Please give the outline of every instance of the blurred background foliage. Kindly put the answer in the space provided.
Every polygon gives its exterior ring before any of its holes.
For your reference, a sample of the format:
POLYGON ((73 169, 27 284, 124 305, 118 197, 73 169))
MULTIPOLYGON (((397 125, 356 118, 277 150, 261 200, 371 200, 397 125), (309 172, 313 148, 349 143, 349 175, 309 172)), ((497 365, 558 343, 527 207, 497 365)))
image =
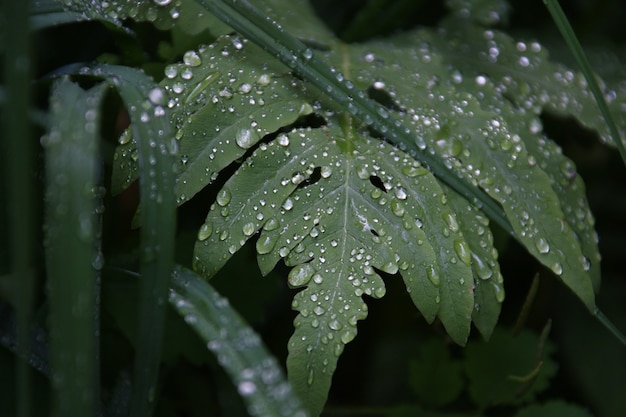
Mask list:
MULTIPOLYGON (((370 300, 370 318, 359 324, 359 337, 347 347, 339 363, 324 416, 540 416, 571 416, 624 417, 626 413, 626 351, 559 282, 514 242, 503 237, 497 242, 507 295, 498 329, 489 343, 474 335, 465 349, 454 345, 439 326, 425 324, 396 277, 387 277, 387 301, 370 300), (525 304, 534 281, 537 288, 531 304, 525 304), (519 404, 533 404, 522 410, 519 404)), ((623 269, 626 252, 626 171, 616 151, 600 144, 595 135, 572 120, 543 115, 544 129, 575 162, 586 185, 590 205, 595 215, 602 256, 602 285, 597 304, 626 333, 626 281, 623 269)), ((176 31, 162 32, 149 25, 127 22, 137 36, 99 22, 82 22, 45 29, 33 34, 35 76, 39 78, 64 65, 95 60, 142 67, 158 80, 164 66, 207 35, 203 31, 191 38, 176 31)), ((103 250, 108 261, 121 269, 104 269, 102 283, 101 346, 103 403, 114 397, 113 386, 132 371, 134 321, 126 318, 136 316, 137 282, 121 270, 135 268, 138 232, 130 227, 138 197, 136 186, 117 196, 105 196, 103 250)), ((160 417, 245 416, 245 408, 228 378, 197 337, 173 311, 168 312, 160 389, 156 415, 160 417)), ((293 291, 286 286, 286 270, 278 269, 265 278, 258 272, 252 244, 247 246, 211 282, 262 336, 269 349, 284 363, 294 313, 289 309, 293 291)), ((317 13, 345 42, 357 42, 420 26, 435 26, 446 11, 443 1, 409 0, 312 0, 317 13)), ((590 56, 594 69, 609 79, 626 60, 626 2, 619 0, 569 0, 561 4, 590 56)), ((15 409, 14 352, 15 317, 8 298, 6 235, 9 221, 4 202, 0 208, 0 416, 12 416, 15 409)), ((535 38, 547 46, 553 57, 574 65, 542 1, 511 0, 510 20, 504 29, 518 36, 535 38)), ((37 371, 34 382, 35 397, 34 415, 48 415, 49 405, 45 290, 40 275, 36 300, 34 350, 31 360, 37 371)), ((220 180, 179 209, 177 262, 189 266, 196 233, 220 180)), ((128 123, 115 94, 106 100, 103 125, 106 182, 110 174, 110 165, 118 134, 128 123)), ((34 94, 38 107, 46 107, 49 82, 39 81, 34 94)), ((37 254, 39 272, 43 270, 42 253, 37 254)), ((3 166, 9 156, 0 155, 3 166)))

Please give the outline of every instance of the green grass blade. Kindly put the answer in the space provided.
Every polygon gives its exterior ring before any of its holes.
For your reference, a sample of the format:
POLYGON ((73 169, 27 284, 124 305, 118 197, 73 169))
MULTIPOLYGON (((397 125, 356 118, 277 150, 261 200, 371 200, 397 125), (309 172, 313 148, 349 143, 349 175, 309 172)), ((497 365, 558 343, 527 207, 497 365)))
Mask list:
POLYGON ((626 337, 615 325, 615 324, 611 322, 599 308, 595 308, 594 315, 605 328, 623 345, 626 346, 626 337))
POLYGON ((141 230, 141 275, 138 334, 136 350, 134 388, 131 409, 132 417, 143 417, 151 415, 155 400, 156 388, 162 345, 166 300, 174 256, 174 241, 176 222, 176 207, 174 192, 173 154, 176 148, 164 100, 164 92, 145 73, 132 68, 110 65, 101 65, 90 71, 90 74, 107 78, 117 89, 129 113, 133 137, 136 141, 139 159, 141 230))
POLYGON ((98 382, 96 320, 97 315, 96 294, 97 271, 94 267, 98 254, 98 241, 95 186, 98 179, 98 131, 99 105, 107 84, 102 84, 86 92, 65 78, 55 83, 51 98, 51 127, 42 140, 45 149, 46 163, 46 208, 45 212, 46 248, 50 310, 51 362, 53 372, 54 416, 96 416, 99 386, 98 382))
POLYGON ((623 161, 626 165, 626 151, 618 130, 604 97, 597 82, 589 62, 569 22, 557 0, 543 0, 546 6, 574 57, 582 72, 604 118, 610 130, 613 140, 619 151, 623 161))
POLYGON ((220 364, 226 371, 237 388, 239 393, 247 404, 249 413, 254 416, 273 417, 302 417, 306 415, 276 361, 263 346, 259 337, 243 320, 224 298, 219 295, 211 286, 191 270, 177 267, 172 275, 172 287, 169 298, 170 302, 187 323, 194 329, 207 344, 208 348, 215 354, 220 364))
POLYGON ((364 122, 383 134, 400 147, 407 150, 417 159, 428 166, 434 174, 467 199, 477 205, 505 230, 513 235, 512 229, 502 209, 485 193, 480 189, 471 185, 447 168, 443 161, 417 145, 412 133, 398 121, 393 119, 384 107, 367 98, 363 91, 358 91, 351 82, 345 80, 343 74, 330 67, 309 48, 266 17, 263 13, 246 1, 222 0, 198 0, 204 7, 220 19, 279 59, 303 78, 322 91, 343 109, 359 118, 364 122))
MULTIPOLYGON (((2 203, 7 205, 11 274, 13 278, 13 301, 17 311, 17 322, 18 332, 17 339, 19 356, 27 358, 30 347, 29 324, 31 320, 33 306, 35 247, 35 231, 39 227, 35 212, 35 186, 34 182, 35 160, 34 143, 28 118, 31 96, 31 67, 29 26, 28 17, 30 2, 6 0, 2 4, 3 9, 2 26, 4 39, 11 40, 3 44, 3 82, 5 86, 6 100, 3 110, 2 152, 6 171, 8 198, 2 203)), ((18 360, 16 369, 17 417, 28 417, 32 415, 32 396, 31 387, 32 371, 25 360, 18 360)))

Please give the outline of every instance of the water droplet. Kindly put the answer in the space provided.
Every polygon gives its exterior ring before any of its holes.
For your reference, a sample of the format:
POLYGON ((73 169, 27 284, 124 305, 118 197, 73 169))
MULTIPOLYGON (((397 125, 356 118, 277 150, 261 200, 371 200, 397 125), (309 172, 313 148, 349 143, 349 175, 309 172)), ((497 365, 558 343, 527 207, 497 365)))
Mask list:
POLYGON ((249 222, 245 224, 244 225, 242 229, 244 235, 247 236, 251 236, 256 230, 256 226, 253 222, 249 222))
POLYGON ((232 196, 229 190, 225 188, 224 188, 219 191, 219 192, 216 198, 216 200, 217 204, 223 207, 227 205, 230 201, 232 196))
POLYGON ((282 134, 277 137, 277 141, 279 145, 284 146, 288 146, 290 142, 288 136, 284 134, 282 134))
POLYGON ((272 217, 274 218, 270 218, 264 225, 263 229, 267 231, 271 231, 277 229, 280 225, 280 223, 276 218, 272 217))
POLYGON ((547 241, 547 240, 542 237, 535 242, 535 245, 537 249, 540 253, 545 254, 549 252, 550 251, 550 247, 548 242, 547 241))
POLYGON ((350 330, 347 330, 342 333, 340 338, 343 343, 346 344, 352 341, 356 336, 356 329, 352 330, 353 329, 348 329, 350 330))
POLYGON ((492 283, 494 290, 495 295, 497 302, 501 303, 504 301, 505 297, 505 293, 503 288, 499 285, 495 283, 492 283))
POLYGON ((254 382, 250 381, 243 381, 238 384, 238 392, 243 396, 251 395, 255 393, 257 389, 256 385, 254 382))
POLYGON ((159 6, 164 6, 168 5, 173 1, 171 0, 153 0, 154 3, 159 6))
POLYGON ((434 264, 427 266, 427 276, 428 278, 434 286, 439 287, 441 283, 439 273, 437 268, 434 264))
POLYGON ((480 279, 485 280, 491 278, 493 274, 493 270, 477 255, 473 252, 471 252, 473 262, 473 266, 476 273, 480 279))
POLYGON ((189 51, 184 54, 183 58, 183 62, 187 65, 193 67, 200 66, 202 62, 201 57, 194 51, 189 51))
POLYGON ((454 242, 454 247, 457 254, 459 258, 464 263, 469 266, 471 265, 471 254, 469 246, 465 240, 461 239, 456 239, 454 242))
POLYGON ((382 298, 386 293, 386 288, 382 286, 377 288, 375 288, 373 296, 376 298, 382 298))
POLYGON ((277 242, 279 235, 270 235, 264 234, 256 241, 256 247, 257 253, 261 255, 266 254, 271 252, 275 246, 277 242))
POLYGON ((248 129, 240 129, 236 134, 236 141, 237 145, 244 149, 247 149, 254 145, 259 139, 259 135, 254 130, 248 129))
POLYGON ((197 238, 199 241, 203 241, 209 238, 211 235, 213 231, 213 227, 212 223, 204 223, 198 231, 197 238))
POLYGON ((392 211, 396 216, 401 217, 405 214, 405 209, 403 205, 399 201, 394 199, 391 203, 391 207, 392 211))
POLYGON ((402 168, 402 172, 406 175, 410 177, 422 176, 423 175, 427 174, 429 171, 422 167, 410 166, 405 166, 402 168))
POLYGON ((309 282, 315 271, 314 267, 308 263, 295 266, 289 273, 288 278, 288 282, 291 288, 295 288, 300 287, 305 285, 309 282))
POLYGON ((336 319, 332 320, 328 323, 329 328, 336 331, 341 330, 343 327, 343 325, 336 319))
POLYGON ((282 206, 285 210, 289 211, 290 210, 293 208, 294 204, 293 200, 291 198, 287 198, 283 204, 282 206))
POLYGON ((448 225, 449 229, 453 232, 457 232, 459 230, 459 226, 456 219, 455 215, 451 212, 447 212, 447 213, 442 214, 442 216, 445 221, 448 225))
POLYGON ((551 267, 551 269, 555 274, 560 276, 563 272, 563 270, 562 266, 559 262, 555 262, 551 267))

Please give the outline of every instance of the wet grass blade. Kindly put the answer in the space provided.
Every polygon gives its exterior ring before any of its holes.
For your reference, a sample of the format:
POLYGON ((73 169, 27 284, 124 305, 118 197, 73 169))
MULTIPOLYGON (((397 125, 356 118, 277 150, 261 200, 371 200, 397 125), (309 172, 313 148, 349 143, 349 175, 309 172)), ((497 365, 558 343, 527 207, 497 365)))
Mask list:
POLYGON ((427 165, 436 176, 464 197, 477 205, 509 234, 513 235, 512 228, 500 206, 479 188, 473 186, 446 167, 442 160, 417 146, 415 139, 410 130, 391 116, 385 108, 367 97, 363 91, 358 91, 350 81, 344 79, 344 75, 334 70, 314 53, 311 49, 285 31, 263 13, 246 1, 222 0, 198 0, 200 4, 220 19, 276 57, 307 81, 322 91, 340 107, 347 112, 356 116, 365 123, 386 136, 389 140, 410 153, 421 162, 427 165))
MULTIPOLYGON (((2 202, 6 205, 9 254, 11 273, 14 284, 13 302, 16 308, 18 333, 17 338, 17 347, 19 356, 28 358, 30 334, 29 330, 33 306, 35 247, 35 232, 39 225, 35 213, 35 189, 34 176, 36 156, 28 116, 30 108, 31 90, 30 31, 28 17, 30 1, 3 1, 3 38, 12 40, 3 44, 5 100, 3 107, 2 162, 6 169, 6 189, 10 197, 2 202)), ((25 360, 17 360, 15 380, 17 395, 17 417, 28 417, 32 415, 32 396, 31 387, 32 371, 25 360)))
POLYGON ((289 385, 276 361, 266 350, 257 334, 250 328, 230 305, 226 299, 222 297, 206 282, 191 270, 177 267, 172 276, 172 286, 169 299, 170 303, 207 344, 208 349, 215 354, 221 366, 226 370, 248 407, 248 411, 252 416, 275 417, 305 417, 306 413, 289 385))
POLYGON ((557 0, 543 0, 546 6, 581 70, 604 118, 611 133, 613 140, 619 151, 623 161, 626 165, 626 151, 618 130, 604 97, 597 82, 590 64, 569 22, 557 0))
POLYGON ((107 84, 101 84, 88 91, 84 91, 77 85, 64 78, 55 83, 51 97, 50 129, 42 139, 46 160, 46 183, 45 234, 50 310, 51 362, 53 372, 54 416, 94 416, 97 411, 99 384, 97 360, 97 349, 98 341, 96 329, 97 314, 96 293, 98 249, 98 218, 96 212, 96 184, 99 178, 98 153, 98 139, 99 105, 107 84))
POLYGON ((141 226, 141 255, 140 264, 141 280, 140 289, 138 334, 136 352, 131 413, 132 417, 143 417, 151 415, 156 397, 156 386, 161 354, 165 311, 168 288, 174 257, 174 243, 176 220, 176 207, 174 192, 173 154, 176 146, 164 100, 164 92, 143 72, 132 68, 110 65, 100 65, 86 73, 106 78, 117 88, 129 114, 133 137, 137 143, 139 170, 141 226))

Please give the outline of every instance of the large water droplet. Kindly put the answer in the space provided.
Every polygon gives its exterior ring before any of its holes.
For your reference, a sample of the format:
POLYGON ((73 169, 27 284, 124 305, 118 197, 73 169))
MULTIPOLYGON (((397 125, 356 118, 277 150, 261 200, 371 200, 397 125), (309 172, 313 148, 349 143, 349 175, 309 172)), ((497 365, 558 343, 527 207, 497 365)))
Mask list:
POLYGON ((494 290, 495 295, 497 302, 501 303, 504 301, 505 297, 505 293, 503 287, 495 283, 492 283, 494 290))
POLYGON ((470 250, 469 246, 465 240, 461 239, 456 239, 454 242, 454 248, 460 260, 468 266, 471 265, 471 257, 470 250))
POLYGON ((254 223, 253 222, 249 222, 245 224, 244 225, 242 229, 244 235, 246 236, 250 236, 256 231, 256 227, 254 223))
POLYGON ((271 252, 275 246, 277 242, 279 235, 270 235, 264 234, 256 241, 256 247, 257 253, 261 255, 266 254, 271 252))
POLYGON ((259 139, 259 135, 254 130, 250 129, 240 129, 236 134, 236 141, 237 145, 244 149, 247 149, 254 145, 259 139))
MULTIPOLYGON (((201 57, 194 51, 189 51, 184 54, 183 58, 183 62, 187 65, 193 67, 200 66, 202 62, 201 57)), ((161 0, 164 1, 166 0, 161 0)))
POLYGON ((441 282, 440 279, 439 273, 437 268, 434 264, 432 265, 427 266, 426 271, 427 269, 427 276, 431 283, 437 287, 439 287, 441 282))
POLYGON ((535 243, 537 249, 540 253, 545 254, 549 252, 550 248, 549 244, 546 239, 542 238, 539 238, 535 243))
POLYGON ((211 235, 213 231, 213 227, 212 223, 204 223, 200 228, 198 232, 197 237, 199 241, 203 241, 209 238, 211 235))
POLYGON ((291 287, 294 288, 300 287, 305 285, 309 282, 315 271, 314 267, 307 263, 305 264, 297 265, 291 270, 288 276, 288 282, 291 287))
POLYGON ((224 188, 219 191, 219 192, 216 198, 216 203, 223 207, 227 205, 230 201, 232 197, 232 196, 229 190, 225 188, 224 188))

